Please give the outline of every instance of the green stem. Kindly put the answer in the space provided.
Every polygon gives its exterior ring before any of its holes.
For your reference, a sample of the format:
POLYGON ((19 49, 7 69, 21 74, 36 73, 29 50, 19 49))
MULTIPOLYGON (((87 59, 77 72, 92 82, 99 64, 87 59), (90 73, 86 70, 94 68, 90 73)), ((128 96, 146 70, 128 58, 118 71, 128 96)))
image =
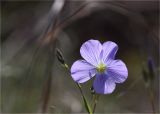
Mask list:
MULTIPOLYGON (((89 114, 93 114, 90 106, 83 92, 80 84, 78 83, 75 84, 78 86, 78 87, 84 102, 85 107, 87 111, 89 114)), ((64 68, 65 68, 70 72, 69 66, 67 64, 63 64, 64 68)))
POLYGON ((148 87, 148 88, 149 93, 150 101, 152 108, 153 114, 155 114, 155 110, 154 99, 153 91, 152 91, 151 87, 148 87))
POLYGON ((96 108, 99 98, 100 95, 96 94, 95 96, 93 108, 93 112, 92 110, 93 114, 94 114, 96 108))
POLYGON ((93 114, 90 106, 84 94, 80 85, 81 84, 76 83, 79 89, 83 99, 84 103, 86 109, 89 114, 93 114))
POLYGON ((94 94, 92 94, 91 106, 93 109, 95 98, 96 95, 94 94))

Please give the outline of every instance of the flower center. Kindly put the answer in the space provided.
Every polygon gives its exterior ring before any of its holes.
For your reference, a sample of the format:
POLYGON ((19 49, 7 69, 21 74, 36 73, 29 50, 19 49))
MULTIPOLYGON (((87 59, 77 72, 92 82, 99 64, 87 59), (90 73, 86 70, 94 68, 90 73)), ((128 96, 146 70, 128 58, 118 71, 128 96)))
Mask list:
POLYGON ((101 63, 97 66, 96 70, 97 68, 98 73, 104 73, 106 69, 106 65, 102 63, 101 63))

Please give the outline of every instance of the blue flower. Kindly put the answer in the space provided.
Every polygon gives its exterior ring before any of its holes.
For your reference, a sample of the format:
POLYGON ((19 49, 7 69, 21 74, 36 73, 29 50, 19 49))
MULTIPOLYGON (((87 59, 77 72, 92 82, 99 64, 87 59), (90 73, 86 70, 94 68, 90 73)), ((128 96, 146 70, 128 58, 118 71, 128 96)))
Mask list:
POLYGON ((83 83, 95 76, 95 81, 94 79, 93 87, 96 93, 101 94, 109 94, 113 92, 116 86, 116 83, 122 83, 127 79, 128 75, 128 71, 126 65, 120 60, 113 60, 115 59, 115 55, 118 49, 118 47, 116 43, 109 41, 106 42, 102 44, 97 40, 88 40, 81 46, 80 51, 81 56, 85 59, 83 60, 79 60, 75 61, 71 68, 71 75, 74 81, 75 81, 78 83, 83 83))

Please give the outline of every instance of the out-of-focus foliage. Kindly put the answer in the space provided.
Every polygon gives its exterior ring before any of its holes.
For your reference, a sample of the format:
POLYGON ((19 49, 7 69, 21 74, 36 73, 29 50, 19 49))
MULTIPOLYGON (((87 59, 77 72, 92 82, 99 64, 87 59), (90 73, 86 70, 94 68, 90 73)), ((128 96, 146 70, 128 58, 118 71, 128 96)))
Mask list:
MULTIPOLYGON (((143 77, 144 73, 143 74, 144 64, 148 70, 147 62, 150 57, 154 63, 154 78, 152 87, 154 96, 154 100, 155 112, 159 111, 159 62, 159 40, 158 36, 159 28, 159 1, 153 1, 95 1, 85 0, 75 1, 55 0, 53 1, 1 1, 1 84, 1 112, 8 113, 50 112, 57 113, 68 113, 85 112, 83 105, 82 99, 77 88, 66 70, 65 71, 56 58, 55 50, 57 48, 61 49, 67 63, 70 65, 76 60, 81 58, 79 53, 79 49, 83 42, 89 39, 97 39, 102 42, 110 40, 116 42, 119 46, 119 50, 117 54, 117 58, 121 58, 126 64, 128 68, 129 74, 127 81, 123 84, 118 85, 114 93, 109 95, 101 96, 97 105, 96 112, 105 113, 148 113, 152 112, 152 108, 148 91, 145 85, 145 81, 143 77)), ((90 87, 92 86, 92 80, 87 83, 83 84, 82 87, 86 94, 87 98, 91 99, 90 87)))

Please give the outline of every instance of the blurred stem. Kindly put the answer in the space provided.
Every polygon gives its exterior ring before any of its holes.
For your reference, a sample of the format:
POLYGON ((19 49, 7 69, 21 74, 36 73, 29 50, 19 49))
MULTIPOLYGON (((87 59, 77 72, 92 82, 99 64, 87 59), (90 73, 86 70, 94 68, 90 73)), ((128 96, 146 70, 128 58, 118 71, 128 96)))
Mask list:
POLYGON ((43 95, 42 111, 42 113, 46 113, 48 104, 50 97, 51 90, 52 84, 52 74, 53 60, 54 60, 53 57, 54 59, 53 53, 53 49, 52 44, 49 48, 49 53, 48 51, 49 58, 47 62, 46 73, 46 77, 47 75, 46 81, 44 85, 42 93, 43 95))
MULTIPOLYGON (((78 86, 78 87, 84 102, 85 107, 87 111, 89 114, 93 114, 90 106, 83 92, 80 84, 78 83, 75 84, 78 86)), ((63 63, 64 68, 66 68, 70 73, 70 69, 69 66, 65 63, 64 65, 63 63)))
POLYGON ((92 94, 91 107, 93 107, 95 98, 95 94, 92 94))
POLYGON ((93 112, 92 110, 93 114, 94 114, 96 108, 99 98, 100 95, 99 94, 95 94, 94 99, 93 112))
POLYGON ((45 113, 47 109, 48 102, 50 97, 51 87, 52 76, 50 75, 49 74, 46 85, 45 86, 43 91, 44 93, 44 99, 42 107, 42 113, 45 113))
POLYGON ((136 85, 142 78, 140 75, 139 77, 130 84, 128 88, 127 87, 125 91, 120 93, 120 94, 116 96, 118 98, 123 96, 136 85))
POLYGON ((58 27, 66 23, 67 23, 67 21, 71 20, 73 18, 84 8, 90 3, 87 2, 85 2, 79 6, 80 7, 76 9, 75 12, 74 12, 63 20, 63 21, 57 24, 56 27, 58 27))
POLYGON ((155 110, 154 99, 154 95, 151 87, 149 85, 148 89, 150 101, 152 108, 153 114, 156 114, 155 110))

